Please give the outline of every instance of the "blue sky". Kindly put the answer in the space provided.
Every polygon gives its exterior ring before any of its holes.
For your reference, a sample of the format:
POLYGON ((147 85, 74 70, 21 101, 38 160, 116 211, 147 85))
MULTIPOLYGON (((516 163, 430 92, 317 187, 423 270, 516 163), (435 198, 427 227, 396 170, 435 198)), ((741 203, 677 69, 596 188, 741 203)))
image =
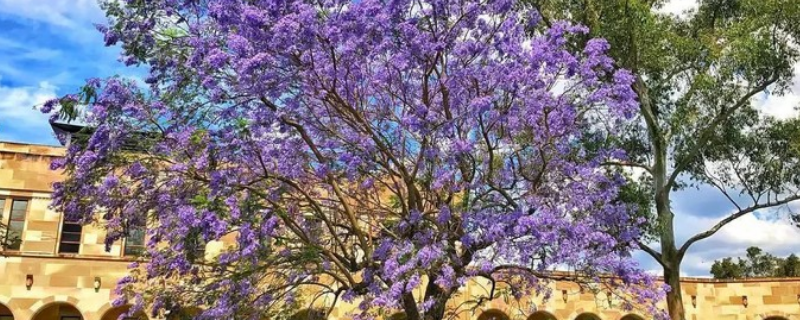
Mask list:
MULTIPOLYGON (((102 37, 92 25, 106 21, 94 0, 0 0, 0 141, 10 141, 45 144, 57 144, 50 130, 46 117, 32 107, 50 98, 75 91, 86 78, 118 75, 134 78, 141 76, 143 70, 127 68, 117 61, 120 49, 103 47, 102 37)), ((745 248, 751 245, 759 246, 770 252, 780 255, 800 251, 800 231, 789 224, 785 216, 762 213, 742 218, 724 228, 715 236, 694 246, 688 253, 682 269, 685 275, 706 276, 713 260, 728 256, 743 255, 745 248)), ((734 209, 722 195, 709 188, 679 192, 673 196, 677 239, 681 242, 696 233, 707 229, 734 209)), ((783 118, 796 115, 794 107, 800 104, 800 81, 795 81, 792 94, 778 97, 762 96, 756 102, 765 113, 783 118)), ((694 0, 673 0, 663 10, 676 13, 695 6, 694 0)), ((657 270, 655 262, 643 253, 637 253, 636 257, 645 269, 657 270)), ((796 67, 796 74, 800 80, 800 67, 796 67)))
POLYGON ((118 60, 119 48, 104 48, 101 34, 94 29, 93 23, 103 23, 105 19, 95 0, 47 0, 41 1, 19 0, 0 0, 0 140, 50 144, 56 143, 47 123, 47 117, 34 110, 32 106, 40 104, 48 98, 76 91, 88 77, 104 77, 117 74, 130 77, 141 74, 140 70, 126 68, 118 60))

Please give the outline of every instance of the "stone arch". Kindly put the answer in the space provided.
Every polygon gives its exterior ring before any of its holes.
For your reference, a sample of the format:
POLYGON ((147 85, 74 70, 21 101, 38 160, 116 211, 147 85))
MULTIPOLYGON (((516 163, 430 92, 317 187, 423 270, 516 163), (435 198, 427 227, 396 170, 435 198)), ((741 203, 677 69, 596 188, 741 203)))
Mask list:
POLYGON ((482 312, 477 319, 478 320, 510 320, 510 317, 504 312, 498 309, 490 309, 482 312))
POLYGON ((593 313, 587 312, 586 312, 578 315, 574 320, 602 320, 599 316, 593 313))
MULTIPOLYGON (((118 320, 121 315, 129 311, 131 306, 129 305, 124 305, 117 307, 113 307, 102 312, 101 320, 118 320)), ((127 317, 124 319, 137 320, 148 320, 148 317, 144 313, 140 311, 131 317, 127 317)))
POLYGON ((526 320, 556 320, 557 318, 552 314, 546 311, 537 311, 530 315, 526 320))
POLYGON ((634 314, 628 314, 624 316, 619 320, 645 320, 644 318, 638 315, 634 314))
MULTIPOLYGON (((41 304, 41 307, 38 307, 31 319, 34 320, 84 320, 83 313, 77 309, 76 304, 65 301, 56 301, 62 299, 57 299, 54 297, 49 297, 35 304, 32 308, 41 304), (41 303, 52 298, 53 301, 41 303)), ((68 298, 62 300, 69 300, 68 298)))
POLYGON ((321 310, 317 309, 313 309, 307 308, 308 309, 303 309, 292 315, 289 320, 325 320, 325 312, 321 310))
POLYGON ((9 307, 2 303, 0 303, 0 320, 13 320, 15 319, 14 315, 12 311, 9 307))

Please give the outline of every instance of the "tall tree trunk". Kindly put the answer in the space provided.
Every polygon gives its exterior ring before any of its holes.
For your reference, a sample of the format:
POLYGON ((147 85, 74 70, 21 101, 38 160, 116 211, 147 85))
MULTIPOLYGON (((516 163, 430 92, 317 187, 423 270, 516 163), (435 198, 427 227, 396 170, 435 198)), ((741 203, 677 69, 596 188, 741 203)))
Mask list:
POLYGON ((680 274, 679 263, 678 266, 664 269, 664 279, 671 289, 667 294, 667 303, 669 315, 672 320, 683 320, 685 319, 680 282, 680 274))
POLYGON ((665 283, 670 286, 670 290, 667 294, 667 302, 669 315, 672 320, 685 320, 680 283, 680 267, 682 260, 682 256, 676 247, 674 238, 673 215, 670 209, 669 200, 669 195, 667 190, 661 190, 657 192, 656 201, 656 205, 661 229, 661 258, 663 262, 663 274, 665 283))
MULTIPOLYGON (((670 176, 667 166, 667 143, 659 130, 653 130, 651 138, 654 144, 655 158, 653 169, 655 204, 658 221, 661 248, 660 261, 664 271, 663 275, 665 283, 670 286, 670 290, 667 294, 667 302, 669 315, 671 320, 685 320, 680 282, 680 267, 682 260, 682 253, 676 248, 674 234, 674 216, 671 210, 670 196, 671 186, 668 181, 670 176)), ((653 112, 648 106, 647 112, 653 112)))

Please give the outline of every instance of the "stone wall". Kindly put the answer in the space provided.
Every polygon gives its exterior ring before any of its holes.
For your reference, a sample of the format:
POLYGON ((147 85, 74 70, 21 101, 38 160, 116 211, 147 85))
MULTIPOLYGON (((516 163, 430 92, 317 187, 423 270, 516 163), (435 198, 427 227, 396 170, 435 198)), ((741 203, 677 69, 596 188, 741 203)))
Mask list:
MULTIPOLYGON (((61 173, 49 170, 50 162, 55 158, 63 155, 63 148, 0 142, 0 199, 24 199, 29 200, 20 250, 1 252, 7 257, 0 257, 0 320, 28 320, 111 320, 121 313, 121 309, 111 307, 114 286, 119 278, 127 274, 127 265, 133 260, 122 256, 124 243, 115 243, 108 252, 103 245, 104 232, 100 226, 85 226, 81 233, 79 254, 58 254, 58 247, 63 215, 48 208, 52 183, 64 178, 61 173), (29 274, 33 280, 29 289, 25 284, 29 274), (95 279, 99 280, 99 287, 95 290, 95 279)), ((800 319, 800 279, 756 279, 724 282, 698 278, 685 278, 682 287, 688 320, 800 319), (742 303, 746 295, 747 306, 742 303)), ((557 283, 552 286, 553 296, 547 301, 534 297, 524 297, 521 301, 497 299, 474 311, 459 313, 458 319, 482 319, 481 314, 489 310, 513 319, 526 319, 538 311, 533 320, 545 320, 548 314, 559 320, 633 320, 646 318, 620 311, 618 301, 603 294, 595 295, 590 292, 581 292, 576 285, 569 283, 557 283)), ((456 304, 474 294, 486 294, 487 283, 471 282, 461 291, 461 297, 454 300, 456 304)), ((348 319, 354 305, 340 304, 331 315, 331 320, 348 319)), ((209 243, 206 253, 212 254, 223 247, 224 243, 209 243)), ((6 204, 4 215, 11 205, 6 204)))

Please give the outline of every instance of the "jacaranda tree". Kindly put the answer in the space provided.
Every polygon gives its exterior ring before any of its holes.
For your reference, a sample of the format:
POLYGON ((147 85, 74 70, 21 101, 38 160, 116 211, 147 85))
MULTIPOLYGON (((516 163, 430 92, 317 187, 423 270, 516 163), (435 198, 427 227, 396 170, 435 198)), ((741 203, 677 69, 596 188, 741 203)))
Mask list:
POLYGON ((606 41, 594 38, 577 53, 566 47, 572 37, 586 35, 587 29, 558 21, 544 32, 534 31, 539 15, 516 7, 512 0, 486 1, 325 0, 321 1, 217 0, 130 0, 105 2, 110 25, 100 26, 108 45, 121 44, 127 63, 149 66, 148 88, 119 78, 89 81, 80 93, 46 103, 45 111, 58 107, 57 115, 75 117, 78 104, 87 105, 82 119, 91 130, 89 138, 72 143, 65 158, 53 167, 65 170, 69 178, 55 186, 53 207, 88 224, 98 217, 108 231, 108 245, 127 235, 133 227, 147 225, 147 262, 121 281, 119 303, 130 301, 152 312, 202 304, 201 319, 262 319, 302 303, 332 306, 341 301, 358 302, 357 318, 369 318, 387 311, 403 311, 409 319, 441 319, 501 296, 548 295, 547 285, 556 278, 598 284, 622 297, 622 308, 638 304, 652 309, 664 292, 630 260, 643 219, 632 218, 631 208, 621 202, 617 191, 624 179, 604 170, 601 163, 626 159, 620 150, 588 148, 589 142, 611 140, 614 124, 624 122, 638 109, 630 72, 614 69, 606 41), (492 290, 455 307, 447 303, 467 281, 481 278, 492 283, 492 290), (218 255, 204 255, 200 247, 227 236, 236 240, 218 255))

